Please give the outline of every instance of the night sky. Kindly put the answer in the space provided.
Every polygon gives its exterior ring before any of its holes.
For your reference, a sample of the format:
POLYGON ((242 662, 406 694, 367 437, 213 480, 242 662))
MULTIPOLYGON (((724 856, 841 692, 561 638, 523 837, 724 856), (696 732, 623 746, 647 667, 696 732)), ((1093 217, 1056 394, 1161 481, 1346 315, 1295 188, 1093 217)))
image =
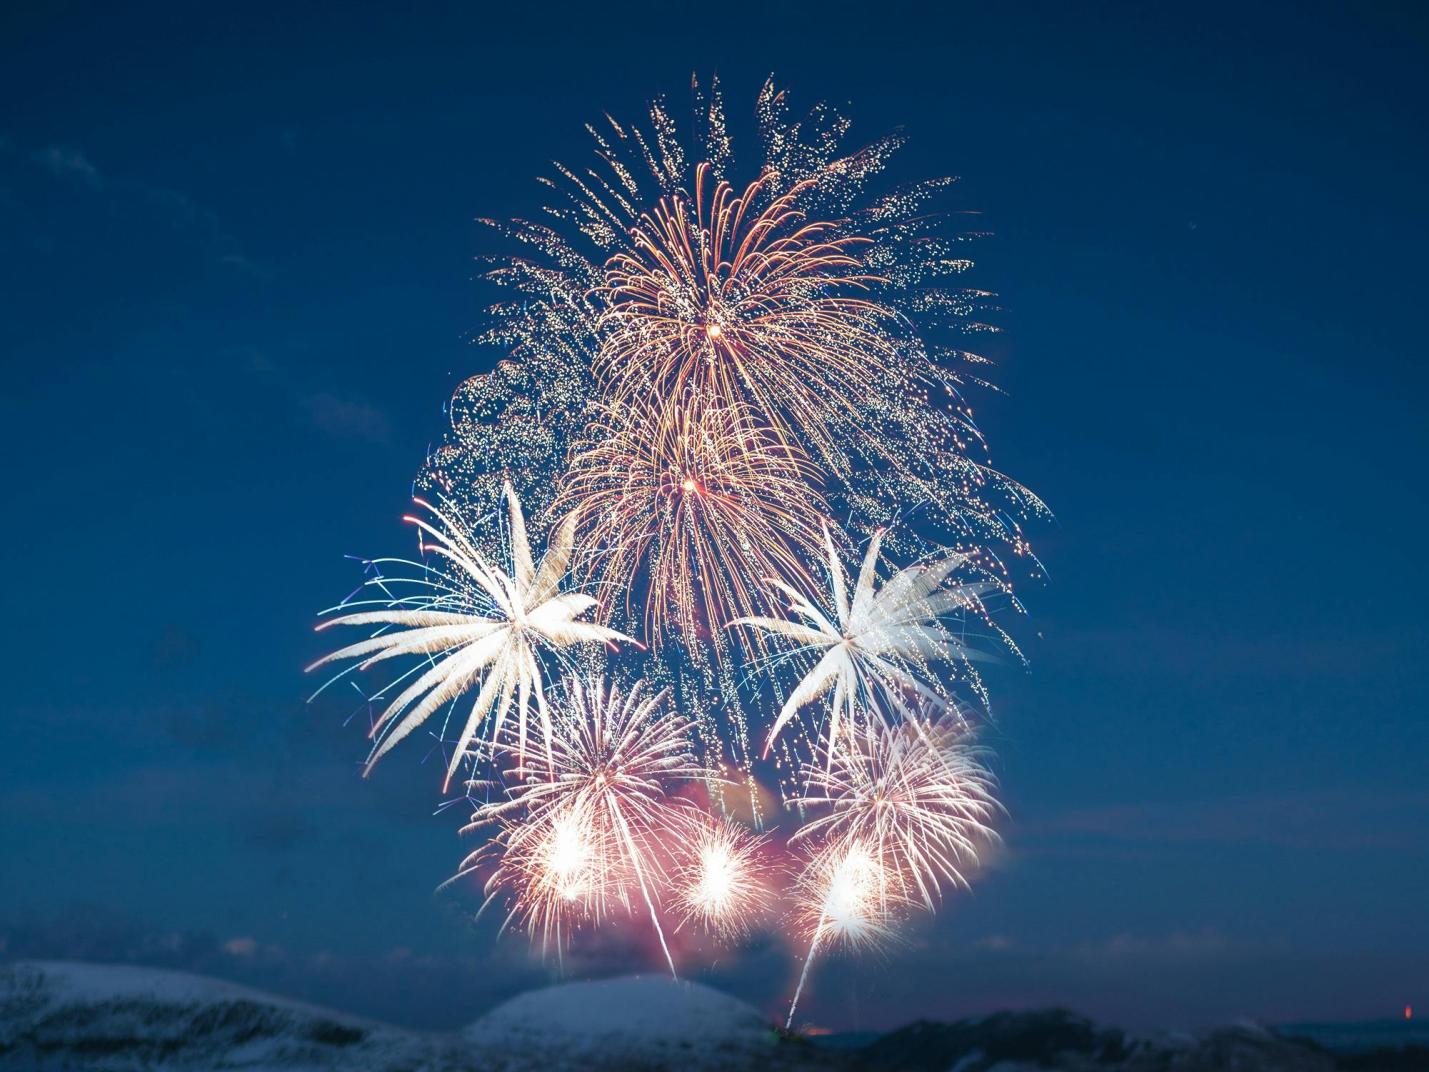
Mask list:
MULTIPOLYGON (((534 214, 550 159, 586 162, 586 120, 635 116, 653 94, 683 106, 691 73, 719 72, 737 130, 770 71, 805 105, 827 98, 853 116, 855 141, 903 124, 913 138, 894 175, 960 174, 959 206, 980 210, 990 231, 969 282, 1001 294, 996 378, 1007 394, 973 397, 996 464, 1044 495, 1058 519, 1032 533, 1050 579, 1020 588, 1031 614, 1012 624, 1032 663, 991 672, 1008 844, 985 873, 900 951, 873 963, 829 962, 814 979, 809 1018, 839 1029, 1053 1003, 1131 1025, 1191 1026, 1248 1014, 1274 1020, 1386 1017, 1429 997, 1429 660, 1426 656, 1426 296, 1429 22, 1422 5, 1080 5, 812 5, 574 8, 535 4, 375 8, 9 4, 0 20, 0 434, 5 462, 4 748, 0 750, 0 955, 130 960, 220 975, 403 1023, 448 1027, 549 976, 519 936, 494 943, 491 923, 470 924, 471 897, 432 893, 466 851, 454 812, 433 816, 439 774, 414 744, 362 781, 363 727, 342 701, 309 705, 302 667, 326 649, 312 623, 360 579, 350 556, 410 551, 400 515, 453 388, 498 355, 470 346, 484 299, 473 257, 494 249, 473 218, 534 214)), ((792 984, 789 954, 774 944, 725 961, 708 978, 773 1011, 792 984)), ((573 964, 577 977, 656 966, 613 940, 573 964)))

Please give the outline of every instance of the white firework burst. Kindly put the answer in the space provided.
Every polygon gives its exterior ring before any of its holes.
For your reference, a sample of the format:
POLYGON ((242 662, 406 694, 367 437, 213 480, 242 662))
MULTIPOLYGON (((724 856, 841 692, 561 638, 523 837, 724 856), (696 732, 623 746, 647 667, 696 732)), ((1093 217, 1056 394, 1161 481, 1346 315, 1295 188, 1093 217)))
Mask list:
MULTIPOLYGON (((580 646, 637 641, 608 627, 577 619, 597 604, 592 595, 560 590, 570 563, 574 533, 573 521, 558 528, 538 568, 534 562, 519 499, 508 483, 510 569, 504 570, 490 563, 459 519, 419 500, 436 522, 407 517, 422 533, 426 551, 447 561, 449 569, 423 567, 421 576, 405 579, 420 589, 416 595, 364 601, 382 604, 382 609, 345 613, 320 623, 319 630, 335 626, 379 626, 378 634, 319 659, 309 670, 340 660, 358 660, 359 670, 398 656, 419 656, 423 659, 397 683, 416 676, 387 706, 371 729, 376 742, 363 773, 434 713, 480 683, 480 689, 459 736, 446 773, 445 789, 457 772, 485 722, 490 721, 489 741, 498 742, 514 703, 518 752, 524 758, 531 710, 539 717, 548 763, 555 743, 543 681, 542 655, 580 646)), ((380 578, 367 582, 386 589, 395 579, 380 578)))
POLYGON ((460 875, 479 868, 494 853, 501 861, 486 884, 489 897, 506 893, 511 899, 510 917, 547 939, 568 933, 568 922, 580 918, 605 919, 617 904, 629 910, 639 895, 657 934, 672 974, 676 971, 658 914, 661 892, 668 884, 675 847, 694 836, 707 816, 689 799, 670 795, 670 784, 712 780, 715 776, 692 754, 694 723, 679 714, 660 712, 664 694, 646 695, 640 682, 624 694, 603 681, 574 678, 552 721, 552 764, 547 768, 528 768, 512 746, 500 748, 518 759, 507 775, 506 797, 480 807, 466 831, 497 825, 498 834, 464 861, 460 875))
POLYGON ((831 589, 828 600, 832 613, 783 580, 769 582, 788 596, 795 618, 743 617, 729 624, 762 630, 796 644, 790 655, 813 663, 789 695, 766 736, 765 753, 797 712, 832 691, 826 737, 828 755, 836 754, 843 730, 851 736, 858 722, 869 724, 887 716, 915 719, 920 707, 941 710, 952 706, 952 698, 933 673, 933 663, 955 661, 964 665, 980 656, 946 625, 944 617, 967 610, 985 615, 981 596, 996 586, 992 582, 948 583, 952 573, 969 560, 956 552, 940 559, 901 570, 879 587, 877 569, 882 533, 877 531, 870 541, 850 598, 845 572, 826 524, 823 532, 831 589))
POLYGON ((935 723, 872 724, 869 733, 858 735, 850 748, 839 749, 824 766, 810 765, 805 792, 798 799, 801 809, 815 816, 797 831, 790 843, 814 845, 820 854, 838 857, 857 845, 881 860, 884 881, 901 900, 922 902, 931 912, 944 882, 966 888, 965 869, 977 864, 980 846, 997 840, 990 822, 1000 808, 994 796, 995 780, 983 762, 985 752, 970 744, 970 732, 958 715, 947 715, 935 723))

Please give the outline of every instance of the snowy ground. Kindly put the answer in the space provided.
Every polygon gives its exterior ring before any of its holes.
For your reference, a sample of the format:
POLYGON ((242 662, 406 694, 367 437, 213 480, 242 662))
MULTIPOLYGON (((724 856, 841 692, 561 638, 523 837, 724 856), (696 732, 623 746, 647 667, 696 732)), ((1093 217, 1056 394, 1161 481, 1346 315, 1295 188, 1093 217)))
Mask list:
POLYGON ((369 1021, 203 977, 144 968, 57 962, 23 962, 0 967, 0 1069, 209 1070, 386 1072, 402 1069, 498 1072, 676 1068, 690 1072, 742 1068, 795 1069, 828 1068, 830 1057, 806 1043, 783 1039, 751 1006, 706 987, 659 978, 631 978, 558 986, 522 995, 491 1011, 458 1034, 423 1034, 369 1021))
MULTIPOLYGON (((1059 1010, 1004 1013, 951 1023, 917 1022, 858 1047, 828 1048, 785 1036, 749 1005, 707 987, 656 976, 558 985, 520 995, 484 1015, 459 1033, 433 1034, 415 1032, 288 1000, 213 979, 138 967, 31 961, 0 965, 0 1071, 185 1072, 233 1070, 252 1072, 510 1072, 722 1072, 747 1069, 774 1072, 1114 1072, 1318 1072, 1429 1069, 1429 1049, 1341 1056, 1250 1023, 1193 1035, 1133 1036, 1059 1010)), ((1365 1025, 1340 1025, 1359 1046, 1365 1025)))
POLYGON ((0 1068, 73 1068, 115 1070, 147 1069, 380 1070, 403 1068, 477 1068, 459 1061, 455 1040, 419 1035, 203 977, 145 968, 54 962, 22 962, 0 968, 0 1068))

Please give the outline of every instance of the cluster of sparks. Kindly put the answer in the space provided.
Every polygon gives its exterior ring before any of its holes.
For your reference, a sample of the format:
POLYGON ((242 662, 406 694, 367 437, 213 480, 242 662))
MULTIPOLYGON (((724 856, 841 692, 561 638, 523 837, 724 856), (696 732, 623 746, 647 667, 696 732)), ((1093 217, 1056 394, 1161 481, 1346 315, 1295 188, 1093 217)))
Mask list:
POLYGON ((993 779, 973 738, 988 702, 976 662, 995 648, 1018 655, 992 610, 1013 606, 1008 561, 1032 556, 1020 525, 1046 511, 1034 495, 990 466, 963 393, 986 360, 945 340, 992 330, 976 318, 991 295, 947 284, 970 265, 933 201, 948 179, 866 196, 901 140, 898 135, 846 152, 847 121, 824 106, 791 120, 784 94, 767 83, 756 104, 765 161, 751 182, 734 184, 732 147, 718 86, 694 87, 694 139, 683 142, 663 101, 651 106, 650 126, 592 127, 600 168, 558 168, 551 222, 496 225, 528 252, 496 262, 488 277, 517 296, 494 306, 484 341, 506 352, 493 371, 466 382, 452 402, 453 433, 421 472, 420 561, 378 560, 367 583, 319 625, 368 627, 372 635, 319 660, 357 670, 401 658, 407 670, 376 694, 371 765, 424 724, 446 751, 444 791, 455 782, 474 806, 469 832, 483 839, 453 880, 476 874, 507 922, 560 953, 578 931, 625 919, 647 923, 672 974, 687 931, 727 945, 780 923, 807 943, 788 1015, 790 1023, 817 955, 885 944, 912 914, 935 910, 947 888, 965 887, 997 814, 993 779), (760 776, 776 780, 784 808, 761 807, 760 776), (530 533, 546 537, 538 563, 530 533))

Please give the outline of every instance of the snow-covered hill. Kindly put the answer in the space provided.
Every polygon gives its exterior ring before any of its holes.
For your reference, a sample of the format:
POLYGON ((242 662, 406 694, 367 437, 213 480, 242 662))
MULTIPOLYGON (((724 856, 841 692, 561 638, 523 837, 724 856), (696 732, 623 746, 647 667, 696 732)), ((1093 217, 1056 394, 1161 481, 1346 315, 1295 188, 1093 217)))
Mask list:
POLYGON ((205 977, 138 967, 35 961, 0 966, 0 1069, 80 1069, 113 1072, 147 1069, 312 1072, 334 1069, 368 1072, 423 1069, 465 1072, 479 1068, 455 1038, 422 1035, 291 1001, 205 977))
POLYGON ((666 977, 631 977, 594 982, 565 984, 519 995, 483 1016, 463 1033, 475 1051, 493 1060, 492 1068, 508 1072, 522 1072, 570 1067, 584 1069, 827 1069, 839 1062, 835 1055, 782 1035, 750 1005, 700 984, 674 981, 666 977))
POLYGON ((1062 1010, 999 1013, 949 1024, 918 1022, 886 1035, 857 1052, 860 1068, 902 1072, 1037 1072, 1044 1069, 1059 1072, 1334 1072, 1336 1065, 1333 1055, 1248 1022, 1198 1034, 1164 1034, 1140 1038, 1062 1010))

